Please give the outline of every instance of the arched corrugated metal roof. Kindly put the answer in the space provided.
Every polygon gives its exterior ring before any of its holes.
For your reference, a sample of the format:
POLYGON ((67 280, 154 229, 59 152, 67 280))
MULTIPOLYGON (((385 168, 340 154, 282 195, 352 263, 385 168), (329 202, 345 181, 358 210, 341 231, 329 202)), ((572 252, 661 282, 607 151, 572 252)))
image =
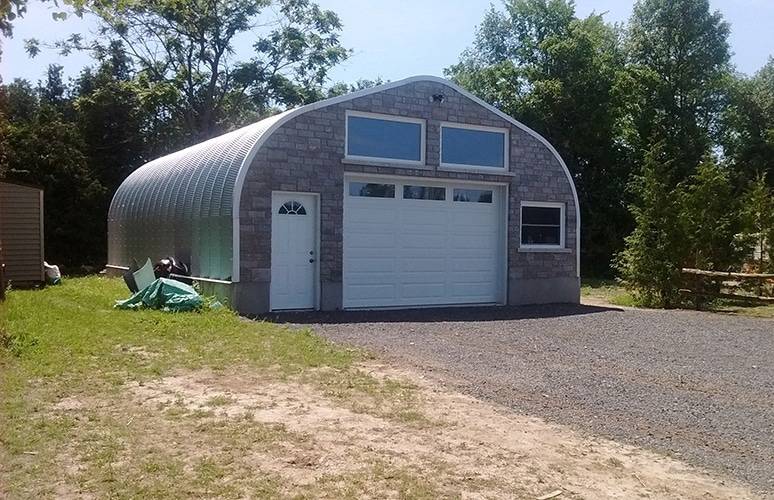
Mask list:
POLYGON ((147 256, 155 260, 175 251, 178 258, 191 262, 194 273, 200 276, 225 279, 232 276, 232 218, 234 191, 238 174, 245 160, 263 135, 288 112, 284 112, 248 126, 149 162, 136 170, 119 187, 111 203, 108 219, 109 241, 109 263, 116 265, 128 265, 133 258, 142 263, 147 256))

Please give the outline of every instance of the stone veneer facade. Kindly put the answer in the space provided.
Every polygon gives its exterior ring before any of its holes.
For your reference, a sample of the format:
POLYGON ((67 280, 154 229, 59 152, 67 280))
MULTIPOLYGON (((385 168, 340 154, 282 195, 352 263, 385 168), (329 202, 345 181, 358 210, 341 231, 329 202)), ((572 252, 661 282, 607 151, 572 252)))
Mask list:
POLYGON ((234 298, 240 311, 259 313, 269 310, 269 285, 271 273, 271 215, 272 191, 290 191, 320 193, 320 262, 319 273, 322 310, 333 310, 342 308, 343 208, 344 178, 345 173, 400 175, 411 177, 508 183, 508 304, 525 304, 555 302, 579 302, 580 287, 577 268, 577 230, 576 209, 572 186, 560 163, 551 151, 536 138, 450 87, 436 81, 417 81, 305 112, 288 120, 271 134, 255 156, 248 170, 242 192, 240 210, 240 281, 234 298), (345 161, 345 110, 353 110, 424 119, 426 123, 425 168, 397 167, 386 164, 345 161), (509 173, 452 172, 440 169, 440 124, 445 121, 510 129, 509 173), (565 248, 558 251, 519 251, 520 201, 545 201, 566 203, 565 248), (443 102, 432 102, 432 94, 444 94, 443 102))

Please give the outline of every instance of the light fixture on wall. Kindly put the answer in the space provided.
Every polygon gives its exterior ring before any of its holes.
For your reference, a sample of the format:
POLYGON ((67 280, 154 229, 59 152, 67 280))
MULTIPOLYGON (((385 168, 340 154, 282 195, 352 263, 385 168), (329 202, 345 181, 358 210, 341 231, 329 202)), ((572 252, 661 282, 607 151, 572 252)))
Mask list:
POLYGON ((444 94, 433 94, 430 99, 431 104, 433 102, 442 103, 444 102, 446 98, 444 94))

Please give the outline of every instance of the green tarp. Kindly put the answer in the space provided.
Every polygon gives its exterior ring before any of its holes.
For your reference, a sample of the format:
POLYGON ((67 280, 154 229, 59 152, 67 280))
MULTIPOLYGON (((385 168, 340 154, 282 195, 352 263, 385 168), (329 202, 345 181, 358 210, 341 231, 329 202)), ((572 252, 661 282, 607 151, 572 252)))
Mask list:
POLYGON ((166 311, 189 311, 199 308, 203 303, 203 299, 191 286, 175 280, 163 278, 159 278, 146 287, 136 293, 128 299, 116 301, 115 307, 121 309, 132 309, 147 308, 160 309, 166 311))

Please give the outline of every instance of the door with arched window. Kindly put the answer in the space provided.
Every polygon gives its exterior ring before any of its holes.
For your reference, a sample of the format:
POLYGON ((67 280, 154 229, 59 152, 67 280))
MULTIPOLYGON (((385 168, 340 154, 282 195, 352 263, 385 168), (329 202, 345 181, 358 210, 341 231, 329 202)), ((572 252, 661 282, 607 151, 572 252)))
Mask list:
POLYGON ((317 196, 305 193, 286 193, 274 192, 272 196, 271 275, 270 294, 271 310, 314 309, 316 304, 316 279, 318 266, 317 245, 317 196))

